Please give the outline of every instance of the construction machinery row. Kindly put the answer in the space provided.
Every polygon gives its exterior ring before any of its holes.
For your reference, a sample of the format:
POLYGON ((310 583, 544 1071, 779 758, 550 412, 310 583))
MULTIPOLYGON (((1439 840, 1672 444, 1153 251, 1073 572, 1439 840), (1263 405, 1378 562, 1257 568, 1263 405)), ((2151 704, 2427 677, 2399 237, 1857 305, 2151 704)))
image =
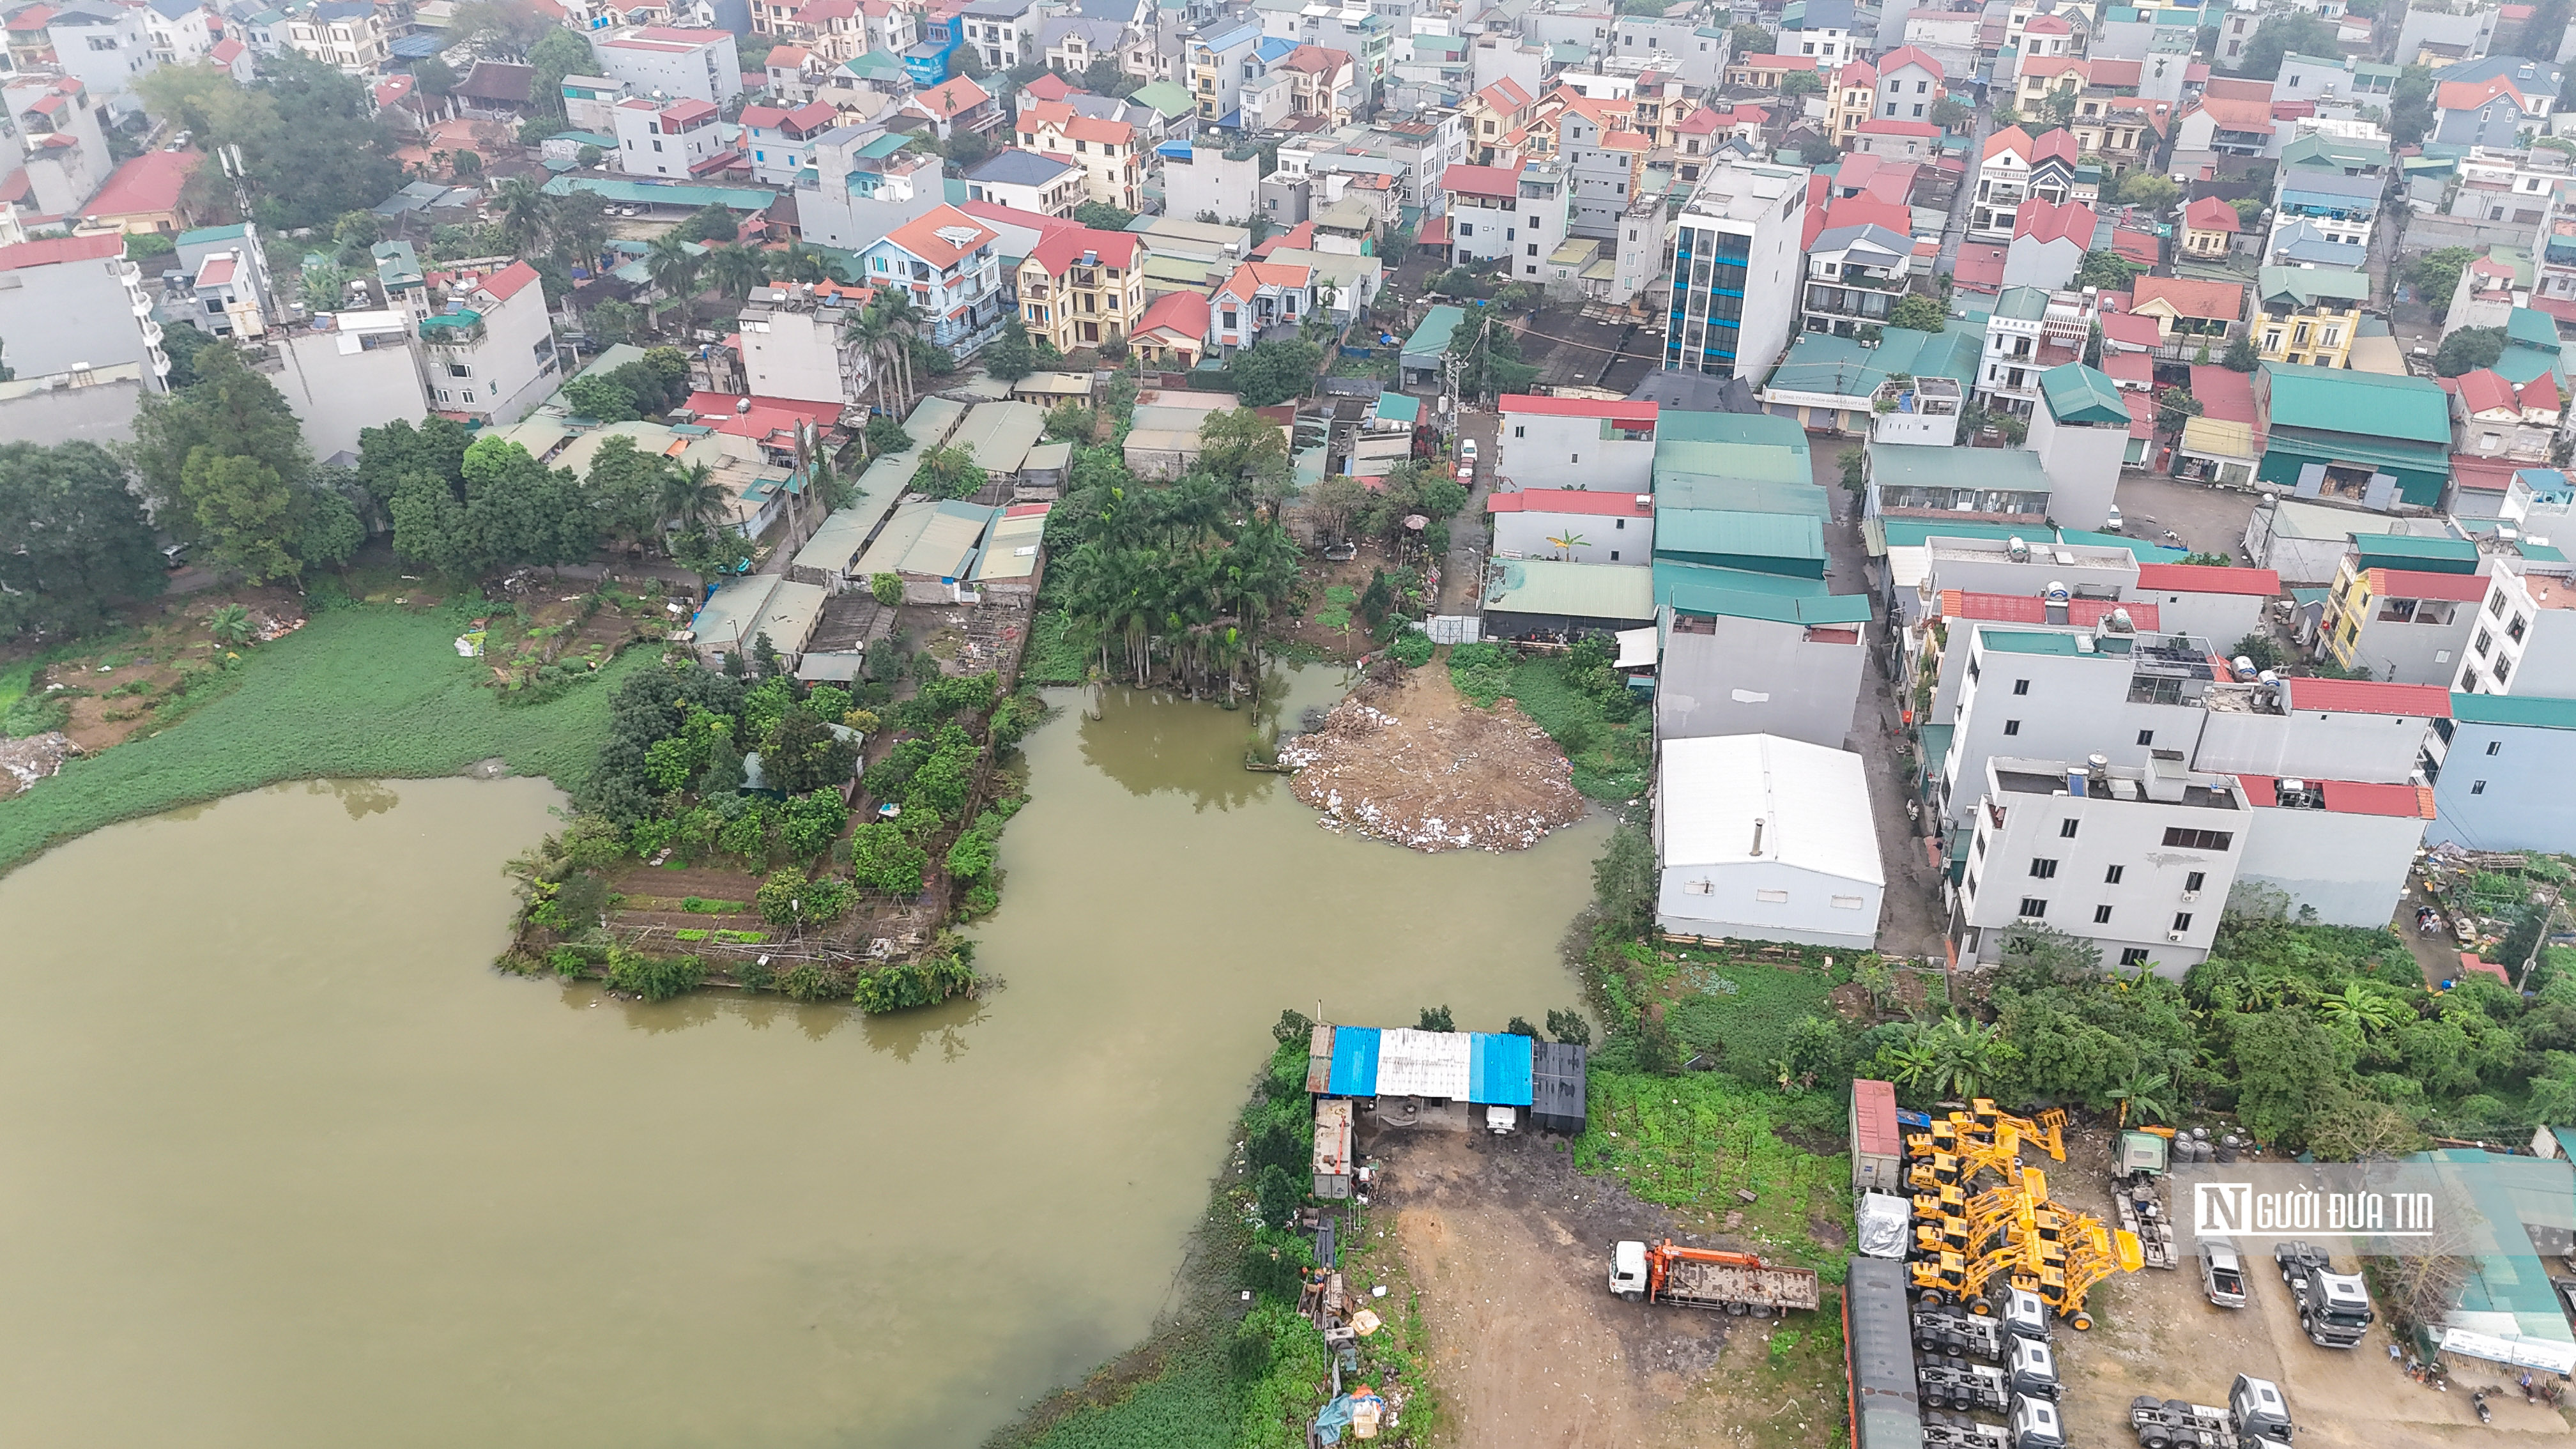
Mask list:
POLYGON ((2045 1172, 2019 1160, 2026 1145, 2063 1162, 2065 1114, 2053 1109, 2028 1119, 1999 1111, 1990 1099, 1979 1098, 1965 1111, 1920 1121, 1920 1130, 1906 1133, 1903 1184, 1911 1198, 1913 1229, 1906 1274, 1914 1296, 1926 1306, 1963 1306, 1973 1317, 1993 1314, 2005 1289, 2028 1293, 2079 1331, 2093 1325, 2085 1300, 2091 1289, 2115 1273, 2138 1270, 2145 1257, 2139 1234, 2053 1201, 2045 1172))

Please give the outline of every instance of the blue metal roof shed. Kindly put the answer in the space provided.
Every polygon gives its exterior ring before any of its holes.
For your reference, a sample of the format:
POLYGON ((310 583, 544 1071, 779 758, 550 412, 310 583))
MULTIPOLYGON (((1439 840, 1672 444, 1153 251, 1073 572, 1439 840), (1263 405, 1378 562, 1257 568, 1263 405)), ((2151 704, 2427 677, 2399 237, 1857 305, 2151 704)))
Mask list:
POLYGON ((1329 1080, 1331 1096, 1370 1097, 1376 1094, 1377 1068, 1380 1040, 1380 1029, 1342 1026, 1334 1030, 1332 1064, 1329 1080))
POLYGON ((1470 1040, 1470 1102, 1481 1105, 1531 1106, 1532 1102, 1532 1045, 1529 1038, 1514 1034, 1473 1033, 1470 1040))

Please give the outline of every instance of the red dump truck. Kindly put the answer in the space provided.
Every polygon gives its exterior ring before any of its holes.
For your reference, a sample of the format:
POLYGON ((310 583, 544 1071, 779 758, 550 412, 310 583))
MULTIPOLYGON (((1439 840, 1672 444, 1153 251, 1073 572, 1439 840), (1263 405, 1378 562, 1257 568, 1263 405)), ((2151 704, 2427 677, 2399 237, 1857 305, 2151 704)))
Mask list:
POLYGON ((1608 1283, 1612 1293, 1632 1301, 1653 1300, 1718 1310, 1739 1315, 1765 1316, 1793 1309, 1814 1310, 1821 1302, 1820 1278, 1812 1269, 1769 1266, 1753 1254, 1681 1246, 1668 1240, 1653 1245, 1631 1239, 1616 1244, 1608 1283))

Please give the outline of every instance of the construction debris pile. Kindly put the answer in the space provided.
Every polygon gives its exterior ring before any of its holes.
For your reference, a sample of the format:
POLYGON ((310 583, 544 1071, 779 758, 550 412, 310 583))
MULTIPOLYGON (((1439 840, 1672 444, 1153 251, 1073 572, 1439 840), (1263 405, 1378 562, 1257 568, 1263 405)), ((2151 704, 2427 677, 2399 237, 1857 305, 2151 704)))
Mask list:
POLYGON ((1489 710, 1464 707, 1441 670, 1412 670, 1391 690, 1357 693, 1328 713, 1319 731, 1295 737, 1280 749, 1278 763, 1297 771, 1291 788, 1298 798, 1322 812, 1326 828, 1347 829, 1430 853, 1467 849, 1506 851, 1532 847, 1551 830, 1583 818, 1587 804, 1570 782, 1568 762, 1547 735, 1506 698, 1489 710))
POLYGON ((0 738, 0 795, 14 793, 58 772, 75 747, 69 737, 58 730, 21 738, 0 738))

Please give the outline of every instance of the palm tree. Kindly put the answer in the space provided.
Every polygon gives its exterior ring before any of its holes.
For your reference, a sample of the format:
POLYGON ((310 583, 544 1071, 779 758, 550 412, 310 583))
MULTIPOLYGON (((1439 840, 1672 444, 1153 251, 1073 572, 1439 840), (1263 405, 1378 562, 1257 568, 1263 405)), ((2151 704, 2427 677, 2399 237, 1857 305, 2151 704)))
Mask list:
POLYGON ((672 232, 667 232, 650 243, 645 257, 646 269, 653 286, 678 304, 685 322, 701 268, 702 248, 695 248, 672 232))
POLYGON ((2168 1095, 2170 1088, 2165 1074, 2142 1068, 2109 1093, 2109 1097, 2120 1104, 2119 1123, 2124 1126, 2128 1116, 2135 1114, 2142 1123, 2170 1121, 2172 1108, 2168 1095))
POLYGON ((658 492, 659 509, 673 535, 686 534, 714 524, 722 518, 729 500, 727 488, 715 481, 708 465, 701 463, 684 469, 674 466, 664 472, 658 492))
POLYGON ((889 404, 889 386, 892 369, 889 350, 894 338, 894 331, 881 308, 872 306, 860 312, 847 327, 848 335, 858 340, 871 359, 877 391, 878 409, 899 421, 901 414, 889 404))
POLYGON ((1968 1099, 1985 1096, 2012 1050, 2001 1041, 1999 1026, 1991 1024, 1973 1024, 1948 1016, 1925 1036, 1937 1059, 1932 1075, 1932 1089, 1936 1095, 1968 1099))
POLYGON ((971 480, 971 471, 977 467, 973 454, 965 448, 957 446, 943 446, 930 449, 923 453, 918 471, 927 474, 942 497, 962 497, 961 486, 971 480))
POLYGON ((751 291, 769 283, 768 258, 759 248, 743 244, 714 247, 704 259, 707 279, 715 291, 738 303, 746 300, 751 291))
POLYGON ((552 232, 557 199, 547 195, 537 184, 523 177, 507 177, 495 184, 493 195, 503 233, 514 252, 524 255, 540 250, 539 241, 552 232))
POLYGON ((227 603, 210 613, 207 622, 210 633, 218 643, 238 646, 249 642, 254 632, 248 609, 240 603, 227 603))
POLYGON ((925 317, 912 303, 906 291, 890 288, 882 293, 877 304, 894 341, 893 352, 899 366, 903 399, 907 408, 914 393, 910 345, 920 334, 925 317))
POLYGON ((801 283, 820 283, 832 280, 830 267, 821 253, 809 247, 789 246, 778 258, 777 274, 790 281, 801 283))
POLYGON ((2400 1025, 2404 1016, 2404 1009, 2398 1002, 2382 994, 2368 990, 2357 982, 2350 982, 2338 993, 2325 996, 2318 1002, 2318 1007, 2329 1023, 2352 1026, 2365 1036, 2400 1025))

